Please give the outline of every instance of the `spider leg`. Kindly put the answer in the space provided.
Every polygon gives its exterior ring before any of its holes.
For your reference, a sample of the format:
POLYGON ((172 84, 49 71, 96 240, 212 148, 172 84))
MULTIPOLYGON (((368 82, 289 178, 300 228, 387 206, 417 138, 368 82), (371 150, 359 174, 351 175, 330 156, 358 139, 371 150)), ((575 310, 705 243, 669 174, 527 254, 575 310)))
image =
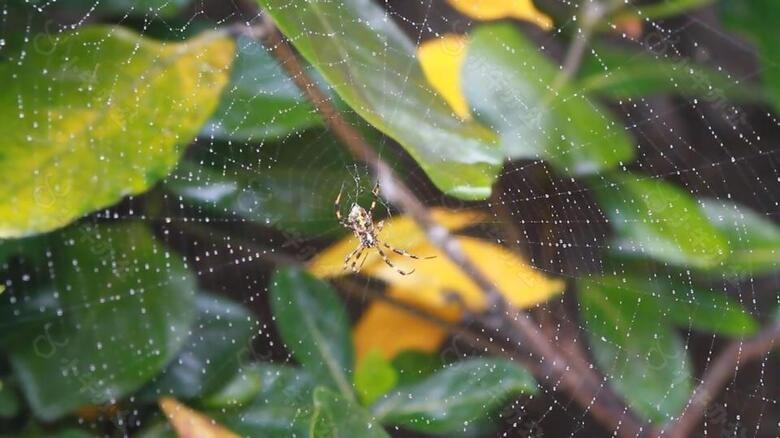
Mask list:
MULTIPOLYGON (((365 248, 361 246, 362 247, 358 248, 357 253, 353 259, 351 266, 351 269, 353 273, 357 273, 362 266, 362 262, 359 267, 355 266, 357 265, 361 255, 362 255, 365 248)), ((364 260, 365 262, 365 257, 364 260)))
POLYGON ((389 260, 386 255, 381 249, 379 246, 375 246, 376 249, 382 258, 385 263, 390 267, 396 270, 399 274, 404 275, 408 275, 412 274, 415 270, 414 268, 408 271, 404 271, 394 266, 389 260))
POLYGON ((356 248, 345 257, 343 269, 345 270, 349 267, 348 263, 354 256, 358 256, 358 258, 360 254, 364 248, 363 246, 359 246, 356 248))
POLYGON ((373 215, 374 210, 376 206, 379 193, 379 182, 377 181, 374 186, 371 193, 372 193, 373 197, 372 202, 368 211, 369 215, 373 215))
POLYGON ((341 198, 343 191, 343 183, 334 203, 334 208, 336 217, 340 224, 348 228, 350 227, 344 222, 344 221, 341 214, 340 203, 341 198))
POLYGON ((368 257, 369 253, 367 252, 366 252, 362 260, 359 264, 356 272, 359 272, 362 268, 368 257))
POLYGON ((422 257, 414 255, 406 251, 398 249, 382 241, 381 244, 388 249, 400 255, 414 259, 422 260, 435 258, 437 256, 430 256, 422 257))
POLYGON ((359 246, 355 248, 355 249, 345 256, 344 260, 345 268, 346 269, 347 262, 363 247, 361 246, 359 246))

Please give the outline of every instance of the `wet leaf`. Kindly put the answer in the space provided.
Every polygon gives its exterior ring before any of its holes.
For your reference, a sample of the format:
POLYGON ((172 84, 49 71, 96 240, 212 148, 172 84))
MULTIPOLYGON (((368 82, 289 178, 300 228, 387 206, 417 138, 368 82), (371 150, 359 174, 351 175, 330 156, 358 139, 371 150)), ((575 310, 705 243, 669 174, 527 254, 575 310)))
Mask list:
POLYGON ((693 10, 705 7, 715 2, 715 0, 663 0, 657 2, 639 5, 629 5, 625 8, 620 10, 617 14, 616 20, 621 21, 631 18, 638 18, 648 20, 654 20, 681 15, 693 10))
POLYGON ((466 95, 472 107, 474 115, 500 134, 504 151, 510 158, 541 160, 548 162, 560 171, 574 175, 599 173, 631 161, 634 155, 633 141, 623 125, 608 110, 590 97, 565 84, 557 90, 553 89, 555 79, 559 74, 559 68, 540 52, 539 48, 512 25, 504 23, 478 26, 472 33, 466 61, 461 71, 466 95))
POLYGON ((242 369, 229 381, 215 392, 209 395, 202 400, 202 405, 212 408, 233 408, 243 406, 249 403, 261 391, 263 382, 263 377, 260 370, 253 366, 252 368, 242 369))
MULTIPOLYGON (((398 255, 388 256, 393 264, 406 269, 413 267, 416 271, 410 275, 402 276, 394 269, 384 263, 378 255, 370 254, 361 273, 381 279, 390 285, 389 295, 433 312, 443 318, 457 320, 464 308, 474 312, 486 310, 487 303, 481 289, 475 284, 444 254, 426 242, 407 249, 414 254, 437 257, 429 260, 409 260, 398 255)), ((534 268, 517 254, 500 245, 480 239, 468 237, 455 237, 466 255, 496 286, 511 305, 517 308, 528 308, 546 301, 564 290, 565 286, 563 280, 550 278, 534 268)))
POLYGON ((552 19, 548 16, 537 9, 532 0, 448 0, 449 4, 463 14, 477 20, 495 20, 499 19, 512 18, 531 22, 546 30, 552 29, 553 24, 552 19))
POLYGON ((776 110, 780 109, 780 59, 777 49, 777 42, 780 38, 780 29, 777 25, 777 20, 780 15, 780 3, 772 0, 745 0, 741 1, 719 1, 718 3, 723 21, 726 26, 747 36, 755 43, 758 52, 758 56, 761 66, 759 70, 763 85, 776 110))
POLYGON ((297 368, 266 363, 257 364, 256 370, 261 378, 261 390, 248 406, 238 411, 232 411, 215 413, 214 417, 224 424, 243 436, 261 436, 271 438, 287 438, 291 436, 308 436, 309 425, 313 409, 312 393, 315 385, 314 381, 308 374, 297 368))
POLYGON ((385 359, 391 359, 404 350, 414 349, 429 352, 437 351, 449 334, 440 326, 414 315, 407 311, 382 301, 376 301, 371 303, 355 325, 353 331, 355 354, 359 365, 372 349, 379 348, 385 359))
POLYGON ((24 394, 34 413, 43 420, 54 420, 85 405, 105 406, 136 390, 162 370, 185 343, 189 329, 196 316, 195 296, 196 280, 178 256, 170 253, 156 241, 143 225, 130 222, 125 224, 92 226, 84 224, 61 231, 49 238, 51 282, 12 280, 7 291, 0 298, 0 320, 16 322, 14 331, 5 335, 2 341, 24 394))
POLYGON ((395 369, 389 361, 384 358, 380 350, 376 349, 370 351, 367 355, 363 357, 354 374, 354 383, 356 391, 363 405, 369 405, 384 394, 391 390, 397 383, 398 377, 395 369))
POLYGON ((660 423, 676 417, 686 404, 692 389, 692 371, 686 350, 671 324, 666 319, 658 316, 663 315, 663 309, 653 297, 631 295, 614 285, 581 279, 578 283, 580 290, 578 296, 583 317, 586 323, 586 333, 597 364, 610 379, 610 384, 628 401, 631 406, 648 419, 660 423))
POLYGON ((246 220, 262 226, 271 226, 286 232, 290 241, 309 235, 325 236, 342 234, 346 231, 340 226, 334 213, 333 204, 343 183, 353 178, 369 181, 368 175, 362 169, 350 166, 353 161, 344 153, 343 148, 326 131, 314 130, 287 142, 267 143, 257 148, 245 145, 220 145, 219 152, 199 150, 181 162, 172 175, 166 179, 166 188, 208 215, 218 215, 237 220, 246 220))
MULTIPOLYGON (((170 18, 177 14, 188 4, 188 0, 170 0, 162 2, 155 0, 113 0, 103 1, 96 3, 90 0, 69 0, 68 2, 49 4, 45 6, 51 6, 61 14, 65 13, 77 17, 89 16, 127 18, 127 16, 157 17, 170 18)), ((27 3, 44 3, 46 2, 34 0, 27 3)))
POLYGON ((629 51, 602 45, 594 48, 595 54, 586 58, 580 70, 580 77, 575 86, 586 92, 594 93, 617 100, 664 94, 672 94, 690 97, 699 97, 714 104, 723 105, 726 99, 736 102, 755 102, 765 100, 759 90, 722 72, 691 62, 689 58, 672 59, 655 57, 650 53, 629 51))
POLYGON ((226 86, 218 107, 211 120, 203 130, 202 135, 215 138, 258 142, 271 139, 279 139, 315 126, 322 125, 321 119, 294 83, 277 62, 258 41, 245 37, 239 37, 237 41, 237 56, 231 70, 230 83, 226 86))
POLYGON ((466 48, 469 41, 466 35, 449 34, 435 39, 431 39, 420 44, 417 50, 417 57, 423 72, 428 82, 435 91, 439 93, 460 119, 468 120, 472 119, 468 103, 462 93, 462 84, 460 72, 466 59, 466 48))
POLYGON ((328 284, 313 277, 308 273, 291 268, 283 268, 276 271, 271 281, 271 306, 279 332, 287 347, 310 374, 320 382, 327 382, 349 398, 353 397, 351 378, 353 362, 353 351, 349 320, 343 305, 334 289, 328 284))
POLYGON ((675 265, 704 268, 716 266, 724 260, 729 252, 729 243, 723 234, 704 216, 697 201, 686 192, 670 183, 630 173, 610 176, 603 182, 597 182, 593 191, 616 234, 611 247, 615 252, 647 257, 675 265))
POLYGON ((501 359, 476 358, 453 364, 421 381, 398 389, 387 397, 381 399, 373 406, 372 411, 384 423, 400 425, 412 430, 429 433, 452 433, 460 431, 471 423, 477 422, 490 415, 512 397, 521 393, 535 393, 537 389, 536 382, 528 372, 513 362, 501 359))
POLYGON ((663 316, 667 317, 679 326, 731 336, 743 336, 755 333, 759 326, 756 320, 737 302, 731 299, 727 295, 698 286, 685 285, 679 280, 668 278, 650 278, 628 275, 623 277, 617 276, 592 277, 588 281, 616 290, 620 290, 624 297, 636 300, 653 300, 663 316))
POLYGON ((239 436, 219 424, 214 420, 201 413, 194 410, 180 403, 175 398, 165 397, 159 400, 160 407, 177 433, 179 437, 188 438, 238 438, 239 436))
POLYGON ((373 438, 390 438, 379 423, 374 422, 369 413, 362 408, 349 398, 324 387, 319 387, 314 390, 314 414, 311 425, 311 436, 315 438, 325 437, 336 438, 358 437, 373 438))
POLYGON ((702 200, 702 210, 716 228, 728 239, 730 250, 724 262, 713 269, 713 273, 720 274, 724 272, 731 274, 745 275, 758 274, 776 270, 780 262, 780 227, 765 215, 735 203, 710 199, 702 200))
POLYGON ((182 147, 193 138, 216 106, 222 86, 227 82, 227 69, 232 58, 233 42, 222 34, 210 32, 183 43, 158 43, 119 27, 94 26, 82 28, 54 39, 37 40, 20 63, 0 63, 0 82, 7 84, 6 92, 0 94, 0 123, 9 134, 0 157, 0 237, 18 237, 56 229, 92 211, 112 205, 126 195, 144 192, 169 172, 178 160, 182 147))
POLYGON ((0 382, 0 418, 6 419, 16 417, 20 407, 19 398, 15 390, 9 386, 6 382, 0 382))
POLYGON ((212 393, 236 374, 242 361, 241 353, 251 341, 254 330, 255 321, 250 312, 242 306, 222 298, 199 293, 197 300, 197 308, 199 315, 188 337, 178 355, 165 370, 145 387, 138 396, 143 400, 153 400, 165 395, 180 399, 201 398, 212 393))
POLYGON ((352 109, 378 129, 400 143, 422 168, 437 187, 446 193, 464 199, 484 199, 489 196, 492 184, 501 168, 503 157, 494 134, 477 123, 464 121, 455 115, 445 101, 430 88, 415 56, 416 47, 393 22, 379 4, 357 0, 325 3, 311 0, 293 6, 283 0, 259 0, 278 26, 302 54, 322 75, 335 91, 352 109))
POLYGON ((408 349, 400 352, 393 357, 392 363, 396 370, 399 380, 398 385, 407 385, 411 383, 415 383, 431 375, 442 367, 442 361, 440 356, 424 351, 412 349, 408 349))

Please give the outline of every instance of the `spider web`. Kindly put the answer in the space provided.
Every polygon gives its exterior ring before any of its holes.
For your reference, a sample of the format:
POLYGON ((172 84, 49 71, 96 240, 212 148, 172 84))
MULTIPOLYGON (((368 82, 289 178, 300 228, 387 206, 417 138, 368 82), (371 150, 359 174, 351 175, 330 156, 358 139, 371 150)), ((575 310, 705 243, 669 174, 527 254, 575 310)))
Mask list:
MULTIPOLYGON (((333 217, 333 200, 343 186, 343 206, 368 203, 373 182, 366 168, 350 159, 277 67, 234 73, 219 105, 229 112, 270 96, 291 96, 294 103, 268 118, 270 124, 281 124, 291 113, 310 113, 311 122, 280 136, 257 129, 254 119, 213 116, 188 148, 178 168, 149 193, 128 198, 81 220, 88 224, 143 222, 150 225, 157 239, 165 244, 156 250, 184 260, 196 274, 198 289, 229 298, 255 314, 250 345, 252 359, 293 364, 293 358, 279 339, 268 305, 268 283, 274 264, 290 259, 304 262, 345 232, 333 217), (241 81, 251 93, 229 92, 241 81), (232 202, 223 202, 225 193, 237 194, 232 202)), ((622 175, 634 170, 643 181, 670 181, 695 197, 738 204, 776 224, 780 182, 775 144, 780 126, 775 115, 764 107, 714 104, 700 97, 655 96, 620 100, 608 106, 635 141, 636 161, 616 169, 622 175)), ((649 281, 672 280, 689 288, 702 282, 695 272, 659 261, 637 272, 630 260, 609 257, 615 250, 611 220, 596 201, 594 190, 610 187, 610 179, 597 175, 587 184, 555 171, 546 159, 508 161, 489 201, 472 205, 492 214, 490 226, 502 232, 499 243, 523 253, 534 267, 553 277, 574 281, 583 278, 599 282, 603 275, 640 276, 649 281)), ((106 22, 128 27, 147 37, 179 41, 201 32, 259 20, 238 2, 178 1, 132 5, 127 2, 46 0, 3 3, 0 22, 7 31, 0 41, 0 49, 18 47, 21 41, 106 22)), ((753 62, 754 48, 723 29, 710 9, 663 21, 644 20, 654 39, 617 31, 609 37, 629 47, 642 49, 661 59, 690 59, 727 73, 734 84, 750 83, 762 75, 753 62)), ((725 391, 715 398, 701 431, 742 436, 778 436, 776 359, 769 356, 736 369, 725 391)), ((567 396, 543 387, 539 396, 514 399, 499 415, 489 415, 500 436, 600 436, 607 433, 567 396)), ((424 0, 416 2, 385 1, 386 18, 401 27, 416 44, 450 32, 461 32, 472 24, 443 3, 424 0)), ((763 323, 770 320, 777 303, 778 270, 737 279, 725 274, 708 275, 707 289, 728 295, 763 323)), ((4 331, 19 330, 37 319, 14 316, 15 304, 24 302, 29 282, 53 280, 68 262, 57 255, 57 247, 43 242, 40 251, 41 264, 5 264, 9 273, 5 284, 13 300, 4 331)), ((419 198, 430 205, 465 206, 461 202, 442 196, 398 144, 377 132, 341 103, 351 121, 364 131, 383 158, 393 163, 419 198)), ((557 339, 580 332, 580 345, 590 356, 596 353, 586 339, 593 331, 582 319, 570 316, 583 309, 573 294, 567 293, 531 311, 543 329, 557 339)), ((692 370, 694 386, 725 343, 724 337, 694 329, 692 321, 676 330, 687 357, 681 361, 692 370)), ((545 53, 560 60, 565 54, 564 35, 578 27, 576 19, 566 15, 549 34, 520 24, 545 53)), ((136 396, 118 416, 124 433, 139 433, 156 427, 161 420, 146 412, 141 396, 136 396)), ((114 303, 86 296, 54 309, 40 303, 40 314, 53 310, 62 318, 114 303)), ((97 234, 96 243, 108 246, 107 264, 134 258, 133 249, 118 247, 104 234, 97 234)), ((237 57, 252 57, 264 50, 244 36, 237 38, 237 57)), ((628 363, 600 369, 607 383, 625 378, 628 363)), ((409 72, 386 69, 376 74, 388 81, 404 83, 409 72)), ((154 350, 127 345, 103 345, 95 348, 138 351, 141 356, 154 356, 154 350)), ((98 434, 105 428, 105 418, 80 420, 81 425, 98 434)), ((135 315, 138 331, 147 330, 152 318, 142 313, 135 315)), ((182 348, 201 349, 206 341, 198 337, 186 339, 182 348)), ((200 327, 219 326, 220 317, 201 315, 200 327)), ((175 282, 178 270, 162 266, 164 281, 175 282)), ((472 353, 456 338, 444 348, 472 353)), ((658 330, 672 324, 669 315, 659 314, 658 330)), ((364 303, 349 301, 351 313, 358 315, 364 303)), ((652 290, 634 291, 649 301, 657 297, 652 290)), ((379 205, 376 214, 390 217, 392 208, 379 205)), ((601 61, 599 49, 588 49, 585 55, 601 61)), ((131 297, 132 289, 112 296, 115 301, 131 297)), ((23 54, 12 58, 21 69, 26 62, 23 54)), ((78 272, 74 277, 89 282, 89 272, 78 272)), ((386 95, 387 105, 404 96, 386 95)), ((674 299, 690 300, 684 289, 674 299)), ((336 93, 318 77, 332 97, 336 93)), ((555 128, 545 136, 561 135, 555 128)), ((238 338, 221 341, 246 343, 238 338)), ((25 104, 18 95, 20 113, 25 104)), ((401 87, 405 94, 416 90, 401 87)))

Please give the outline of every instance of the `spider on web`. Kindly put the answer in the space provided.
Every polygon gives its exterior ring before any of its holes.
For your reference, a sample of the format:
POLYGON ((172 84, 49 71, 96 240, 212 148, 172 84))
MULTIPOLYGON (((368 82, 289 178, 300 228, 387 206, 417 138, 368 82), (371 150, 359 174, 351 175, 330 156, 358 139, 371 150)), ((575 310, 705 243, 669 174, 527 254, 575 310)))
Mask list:
POLYGON ((336 216, 340 224, 352 231, 359 241, 358 246, 344 258, 344 269, 350 268, 355 273, 359 272, 368 257, 368 253, 360 260, 364 252, 368 249, 374 248, 382 258, 385 263, 402 275, 408 275, 414 273, 414 268, 408 271, 401 270, 391 263, 382 249, 382 246, 400 255, 418 260, 435 258, 436 256, 420 257, 396 248, 381 240, 379 236, 385 221, 380 221, 375 224, 373 220, 373 214, 379 194, 379 184, 377 183, 372 190, 373 199, 368 210, 356 203, 353 204, 345 220, 342 216, 340 205, 343 188, 339 193, 334 203, 336 216), (351 265, 348 263, 352 260, 351 265))

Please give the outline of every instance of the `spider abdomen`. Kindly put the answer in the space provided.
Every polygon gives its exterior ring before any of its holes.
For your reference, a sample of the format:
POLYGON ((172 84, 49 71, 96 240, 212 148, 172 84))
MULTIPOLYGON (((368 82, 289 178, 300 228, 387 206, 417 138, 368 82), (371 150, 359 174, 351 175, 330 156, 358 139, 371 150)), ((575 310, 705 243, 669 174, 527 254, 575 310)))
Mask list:
MULTIPOLYGON (((396 248, 380 240, 379 233, 383 229, 384 220, 374 224, 372 217, 379 193, 379 187, 377 183, 372 191, 374 198, 368 210, 357 204, 353 204, 347 217, 343 220, 340 209, 341 190, 334 203, 335 214, 340 223, 351 230, 359 241, 360 245, 347 255, 344 261, 344 269, 350 268, 353 272, 357 273, 366 261, 367 255, 361 258, 367 248, 375 249, 385 263, 402 275, 408 275, 414 272, 414 268, 408 271, 401 270, 395 267, 382 249, 382 246, 397 254, 414 259, 422 259, 417 256, 396 248), (351 259, 352 263, 348 264, 351 259)), ((434 258, 434 256, 422 258, 434 258)))

